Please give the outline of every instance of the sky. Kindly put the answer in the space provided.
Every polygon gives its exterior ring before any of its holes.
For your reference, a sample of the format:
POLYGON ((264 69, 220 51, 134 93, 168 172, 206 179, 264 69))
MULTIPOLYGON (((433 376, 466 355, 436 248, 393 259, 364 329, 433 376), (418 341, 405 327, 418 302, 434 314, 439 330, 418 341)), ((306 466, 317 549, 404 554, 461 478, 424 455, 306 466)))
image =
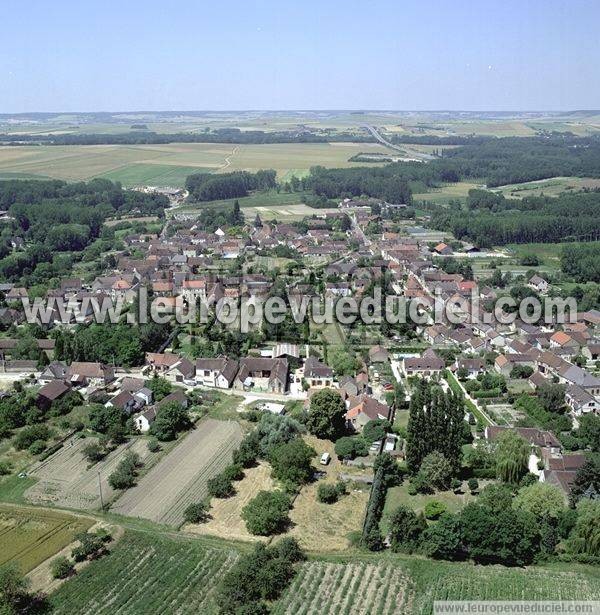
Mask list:
POLYGON ((1 0, 2 22, 0 33, 0 113, 47 111, 372 109, 411 110, 555 110, 600 109, 600 0, 438 0, 420 1, 390 0, 256 0, 216 2, 197 0, 1 0))

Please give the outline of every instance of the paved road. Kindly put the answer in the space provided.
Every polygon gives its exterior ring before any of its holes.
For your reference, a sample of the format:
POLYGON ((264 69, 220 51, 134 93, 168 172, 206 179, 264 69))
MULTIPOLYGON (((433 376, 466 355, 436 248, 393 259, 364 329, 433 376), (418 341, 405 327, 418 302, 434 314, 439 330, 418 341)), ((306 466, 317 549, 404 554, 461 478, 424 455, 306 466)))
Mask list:
POLYGON ((364 125, 365 129, 370 132, 373 137, 382 144, 389 148, 402 153, 405 154, 405 151, 401 147, 391 143, 387 140, 378 132, 376 128, 370 125, 364 125))

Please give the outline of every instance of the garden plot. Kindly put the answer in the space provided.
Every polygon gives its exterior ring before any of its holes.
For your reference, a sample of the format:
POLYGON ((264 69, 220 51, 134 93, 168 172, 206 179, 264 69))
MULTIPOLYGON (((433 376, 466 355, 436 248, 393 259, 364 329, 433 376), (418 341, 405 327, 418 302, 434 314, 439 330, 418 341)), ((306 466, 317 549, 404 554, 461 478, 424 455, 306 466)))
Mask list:
POLYGON ((233 450, 237 447, 243 437, 239 423, 220 421, 208 418, 203 420, 164 458, 139 480, 138 484, 124 493, 111 509, 120 514, 149 519, 156 522, 177 526, 183 522, 183 512, 190 503, 201 501, 207 494, 207 482, 231 463, 233 450))
POLYGON ((144 439, 134 439, 118 447, 100 462, 90 465, 83 453, 84 446, 97 440, 93 438, 85 438, 67 442, 61 449, 42 462, 33 467, 29 475, 39 480, 25 492, 25 498, 32 503, 58 506, 86 510, 101 508, 100 488, 105 505, 117 494, 108 483, 108 478, 128 450, 139 454, 143 464, 151 460, 158 454, 149 452, 144 439))

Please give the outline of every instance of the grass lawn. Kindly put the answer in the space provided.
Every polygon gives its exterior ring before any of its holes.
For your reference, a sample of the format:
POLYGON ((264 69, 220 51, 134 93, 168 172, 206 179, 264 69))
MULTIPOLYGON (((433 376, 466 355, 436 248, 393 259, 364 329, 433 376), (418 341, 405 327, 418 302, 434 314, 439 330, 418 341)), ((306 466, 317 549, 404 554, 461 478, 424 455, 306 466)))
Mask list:
POLYGON ((206 411, 206 416, 219 420, 231 420, 240 421, 240 416, 237 410, 243 399, 241 396, 220 393, 216 391, 209 391, 205 390, 200 393, 205 400, 202 406, 203 410, 206 411))
POLYGON ((27 503, 23 495, 26 490, 37 482, 37 479, 30 477, 26 477, 20 478, 17 474, 13 474, 0 479, 0 501, 12 503, 27 503))
POLYGON ((407 480, 401 485, 388 489, 382 520, 382 527, 386 532, 388 518, 398 506, 403 505, 410 507, 417 513, 423 511, 428 502, 435 500, 445 504, 449 512, 456 512, 460 510, 468 503, 475 500, 476 496, 471 495, 466 486, 466 482, 463 486, 463 493, 457 495, 452 491, 437 492, 433 494, 425 494, 409 495, 408 490, 409 484, 407 480))

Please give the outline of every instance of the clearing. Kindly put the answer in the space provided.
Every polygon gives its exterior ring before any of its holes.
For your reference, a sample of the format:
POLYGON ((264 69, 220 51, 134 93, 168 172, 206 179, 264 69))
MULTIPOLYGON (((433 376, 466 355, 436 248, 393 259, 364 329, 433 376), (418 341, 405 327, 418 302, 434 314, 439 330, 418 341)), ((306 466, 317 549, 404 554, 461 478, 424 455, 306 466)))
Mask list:
POLYGON ((52 612, 57 614, 106 615, 141 615, 149 613, 214 614, 217 610, 213 600, 215 586, 224 573, 232 566, 238 554, 232 549, 207 547, 197 540, 169 537, 154 533, 127 531, 107 556, 93 562, 50 596, 49 600, 52 612))
POLYGON ((143 463, 148 463, 157 457, 158 453, 149 453, 146 440, 138 438, 119 446, 100 462, 90 465, 82 452, 86 445, 98 440, 94 438, 79 438, 74 440, 72 446, 69 441, 55 453, 45 460, 33 466, 29 473, 31 477, 38 479, 36 483, 25 492, 25 499, 34 504, 40 504, 87 510, 92 510, 101 508, 99 481, 105 505, 118 493, 108 485, 108 477, 114 470, 127 451, 132 451, 139 455, 143 463))
POLYGON ((96 522, 92 519, 48 510, 0 505, 0 565, 9 562, 16 562, 24 573, 28 572, 72 542, 77 533, 85 531, 96 522))
POLYGON ((183 512, 190 503, 201 501, 207 494, 207 481, 225 468, 231 461, 233 451, 241 441, 242 432, 238 423, 231 421, 220 421, 210 418, 205 418, 167 455, 139 480, 138 484, 124 493, 111 508, 113 512, 134 517, 141 517, 161 523, 177 526, 183 522, 183 512))
POLYGON ((585 189, 596 189, 600 187, 600 179, 592 178, 568 177, 555 177, 553 178, 539 180, 517 184, 505 185, 490 189, 494 192, 501 192, 506 198, 522 198, 530 196, 557 196, 564 192, 579 191, 585 189))

